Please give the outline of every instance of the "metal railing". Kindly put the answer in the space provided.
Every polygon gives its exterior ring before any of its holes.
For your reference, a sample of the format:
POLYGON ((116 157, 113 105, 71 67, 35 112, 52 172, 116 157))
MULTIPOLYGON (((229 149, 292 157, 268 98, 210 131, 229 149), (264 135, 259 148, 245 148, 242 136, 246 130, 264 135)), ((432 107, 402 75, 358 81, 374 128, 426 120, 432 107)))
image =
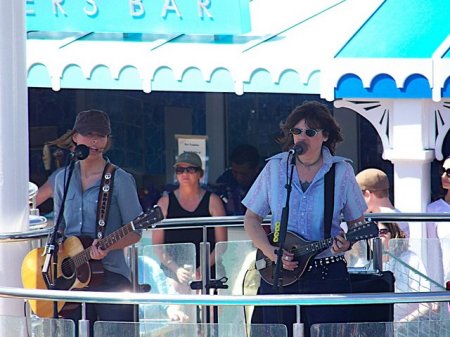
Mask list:
MULTIPOLYGON (((204 294, 200 295, 139 293, 93 292, 88 291, 78 292, 70 292, 62 290, 47 290, 0 287, 0 297, 9 298, 61 301, 87 303, 133 304, 138 305, 149 304, 213 306, 257 306, 266 305, 270 306, 289 305, 301 306, 322 305, 352 305, 414 303, 450 302, 450 293, 445 291, 420 293, 375 293, 343 294, 273 295, 248 296, 244 295, 212 295, 204 294)), ((242 227, 244 217, 239 216, 231 217, 214 217, 182 219, 170 219, 161 221, 156 227, 162 229, 171 229, 192 227, 203 228, 222 226, 229 227, 242 227)), ((366 215, 366 220, 383 221, 389 220, 417 222, 436 221, 450 221, 450 214, 400 213, 372 213, 366 215)), ((0 242, 7 242, 40 239, 48 235, 51 231, 51 227, 42 229, 30 230, 25 232, 5 233, 0 234, 0 242)), ((266 224, 270 223, 270 216, 264 220, 266 224)), ((206 261, 205 270, 210 267, 206 261)))

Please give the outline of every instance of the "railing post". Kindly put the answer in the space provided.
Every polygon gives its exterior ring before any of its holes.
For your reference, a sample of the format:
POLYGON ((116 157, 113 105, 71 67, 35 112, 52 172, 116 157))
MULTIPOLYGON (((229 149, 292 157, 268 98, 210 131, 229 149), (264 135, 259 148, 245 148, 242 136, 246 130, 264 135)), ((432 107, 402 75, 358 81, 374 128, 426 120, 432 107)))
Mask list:
MULTIPOLYGON (((201 294, 208 294, 208 284, 210 281, 210 263, 209 259, 210 251, 210 243, 206 241, 200 243, 200 259, 201 281, 202 286, 201 289, 201 294)), ((202 305, 202 323, 209 323, 209 306, 202 305)), ((206 227, 204 227, 204 231, 206 231, 206 227)))
POLYGON ((79 332, 78 336, 81 337, 90 337, 90 324, 89 320, 86 319, 86 302, 82 302, 81 305, 81 310, 82 318, 78 321, 79 332))
POLYGON ((382 243, 381 238, 377 237, 373 239, 373 244, 372 242, 373 248, 373 269, 377 272, 382 272, 383 270, 383 261, 382 257, 383 253, 383 247, 382 243))
MULTIPOLYGON (((132 286, 132 290, 134 293, 141 292, 140 289, 139 285, 138 272, 138 249, 134 243, 133 245, 129 247, 129 255, 131 278, 132 286)), ((138 322, 139 320, 139 306, 137 305, 133 305, 133 312, 134 322, 138 322)))

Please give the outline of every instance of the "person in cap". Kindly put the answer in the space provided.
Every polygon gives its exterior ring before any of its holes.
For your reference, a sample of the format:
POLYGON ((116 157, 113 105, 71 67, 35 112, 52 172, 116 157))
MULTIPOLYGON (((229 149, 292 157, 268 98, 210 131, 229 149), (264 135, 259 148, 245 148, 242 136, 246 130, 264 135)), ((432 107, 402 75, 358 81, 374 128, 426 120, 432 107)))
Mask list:
MULTIPOLYGON (((68 174, 68 169, 61 170, 55 177, 54 203, 55 219, 59 218, 59 212, 63 209, 61 229, 64 238, 75 236, 87 236, 93 241, 90 247, 89 259, 100 261, 104 270, 103 279, 96 285, 89 284, 85 290, 96 291, 132 291, 129 266, 124 255, 124 248, 136 243, 141 239, 141 233, 137 231, 132 231, 106 249, 102 249, 98 244, 101 232, 99 224, 97 228, 97 207, 102 178, 107 175, 105 169, 109 161, 104 155, 110 145, 111 126, 109 117, 104 111, 92 109, 78 113, 72 131, 72 140, 75 145, 85 145, 89 151, 88 156, 75 162, 73 166, 73 172, 64 206, 62 209, 66 181, 68 174)), ((115 170, 112 174, 113 178, 110 182, 110 206, 105 220, 103 238, 126 225, 143 213, 139 201, 135 181, 132 175, 115 165, 115 170)), ((90 335, 93 336, 93 322, 98 320, 105 321, 134 321, 133 305, 117 305, 96 303, 87 305, 87 318, 90 322, 90 335)), ((66 319, 81 320, 81 307, 64 315, 66 319)), ((64 245, 59 248, 64 250, 64 245)))
MULTIPOLYGON (((217 195, 202 188, 200 182, 203 175, 202 161, 198 154, 191 152, 184 152, 177 156, 174 166, 176 177, 179 187, 173 191, 161 197, 157 203, 161 208, 166 219, 218 216, 225 216, 225 211, 221 200, 217 195)), ((190 292, 189 282, 193 277, 195 272, 198 279, 200 271, 200 244, 203 240, 202 228, 184 229, 170 230, 154 230, 152 234, 152 241, 154 245, 171 244, 194 243, 195 247, 195 259, 187 254, 158 250, 157 252, 161 260, 161 266, 168 277, 175 281, 174 285, 177 291, 183 293, 190 292), (188 268, 195 263, 195 270, 188 268)), ((211 278, 215 277, 216 268, 222 268, 221 262, 216 260, 215 244, 220 241, 227 241, 227 229, 223 227, 207 228, 207 237, 210 247, 209 262, 211 266, 211 278)))
MULTIPOLYGON (((384 172, 376 168, 368 168, 363 170, 356 175, 356 179, 366 201, 368 208, 366 212, 369 213, 400 213, 400 211, 394 207, 389 198, 389 193, 390 185, 388 177, 384 172)), ((397 222, 406 237, 410 238, 410 230, 408 222, 397 222)))

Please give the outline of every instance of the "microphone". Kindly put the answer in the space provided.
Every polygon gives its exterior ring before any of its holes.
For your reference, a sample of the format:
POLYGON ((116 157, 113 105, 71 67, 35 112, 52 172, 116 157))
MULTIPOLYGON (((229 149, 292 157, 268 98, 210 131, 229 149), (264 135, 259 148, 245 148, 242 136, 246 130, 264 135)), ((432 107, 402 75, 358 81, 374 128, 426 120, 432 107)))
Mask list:
POLYGON ((299 143, 296 144, 295 143, 289 151, 289 154, 292 155, 296 154, 299 155, 303 154, 305 151, 305 149, 303 145, 299 143))
POLYGON ((82 144, 78 145, 77 145, 72 153, 70 153, 70 156, 72 160, 82 160, 86 159, 89 155, 89 149, 86 145, 82 144))

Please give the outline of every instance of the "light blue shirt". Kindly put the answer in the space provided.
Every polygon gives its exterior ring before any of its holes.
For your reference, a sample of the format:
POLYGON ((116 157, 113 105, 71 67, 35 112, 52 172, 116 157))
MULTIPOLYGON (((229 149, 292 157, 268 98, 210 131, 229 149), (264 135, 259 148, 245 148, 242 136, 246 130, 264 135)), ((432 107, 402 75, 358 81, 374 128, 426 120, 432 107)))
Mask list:
MULTIPOLYGON (((64 220, 62 225, 65 229, 64 234, 65 237, 82 235, 96 238, 97 227, 96 222, 98 198, 101 180, 100 179, 92 186, 83 192, 81 183, 80 166, 78 161, 74 168, 66 199, 64 211, 64 220)), ((135 181, 132 175, 119 168, 116 168, 113 185, 113 190, 105 232, 105 236, 113 232, 132 221, 142 213, 142 209, 138 198, 135 181)), ((109 271, 121 274, 130 279, 130 270, 125 258, 123 249, 118 249, 109 252, 107 256, 102 260, 103 267, 109 271)), ((62 170, 56 175, 55 182, 54 205, 55 215, 54 219, 57 221, 62 201, 64 190, 64 180, 66 178, 66 170, 62 170)))
MULTIPOLYGON (((303 192, 296 169, 293 170, 292 191, 290 196, 288 226, 287 230, 298 234, 306 240, 311 241, 316 241, 324 239, 323 231, 324 223, 324 177, 334 162, 336 171, 335 178, 334 209, 331 230, 331 236, 337 236, 341 229, 340 227, 342 216, 347 222, 360 218, 367 208, 366 204, 356 180, 352 166, 343 157, 332 156, 327 147, 322 147, 323 163, 307 190, 303 192)), ((287 162, 289 153, 283 152, 270 158, 262 171, 255 181, 242 203, 253 212, 263 218, 272 213, 272 221, 271 226, 273 231, 276 223, 281 221, 281 215, 286 203, 287 191, 285 187, 287 180, 287 173, 291 171, 291 166, 287 162)))

